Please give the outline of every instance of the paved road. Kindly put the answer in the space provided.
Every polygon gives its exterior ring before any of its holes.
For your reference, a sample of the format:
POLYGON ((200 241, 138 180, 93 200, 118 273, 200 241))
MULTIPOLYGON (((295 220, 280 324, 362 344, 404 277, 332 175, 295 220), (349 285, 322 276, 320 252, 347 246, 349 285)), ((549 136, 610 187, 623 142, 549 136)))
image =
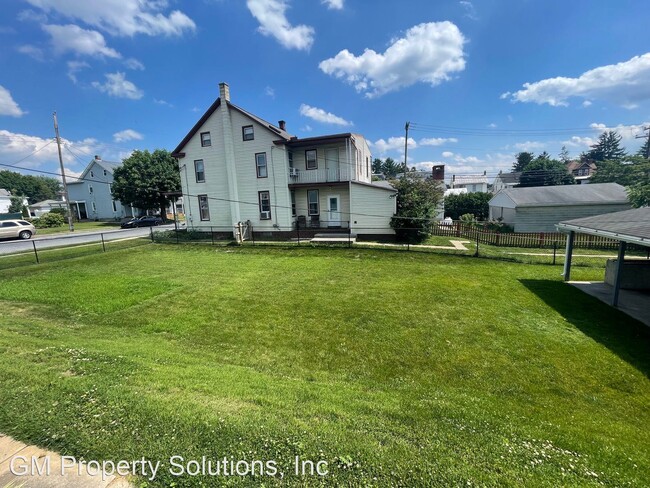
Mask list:
MULTIPOLYGON (((145 236, 150 235, 150 227, 145 228, 123 229, 108 231, 97 231, 74 233, 68 233, 56 235, 37 236, 30 240, 4 240, 0 241, 0 255, 12 254, 24 252, 33 252, 33 245, 32 240, 35 242, 37 249, 43 249, 55 247, 69 246, 101 242, 101 233, 106 241, 145 236)), ((155 230, 174 229, 173 224, 156 227, 155 230)))

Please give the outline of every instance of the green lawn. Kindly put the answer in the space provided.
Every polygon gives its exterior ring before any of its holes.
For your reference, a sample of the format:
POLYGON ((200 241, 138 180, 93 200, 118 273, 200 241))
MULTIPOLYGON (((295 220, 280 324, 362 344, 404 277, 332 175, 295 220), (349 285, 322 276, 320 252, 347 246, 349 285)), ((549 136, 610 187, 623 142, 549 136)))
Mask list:
MULTIPOLYGON (((108 231, 120 229, 120 222, 102 222, 88 221, 86 222, 75 222, 74 225, 75 232, 99 231, 101 230, 108 231)), ((54 228, 49 228, 37 229, 37 235, 45 235, 61 233, 69 233, 69 228, 67 224, 54 228)))
MULTIPOLYGON (((644 486, 650 478, 650 337, 636 321, 560 282, 558 267, 520 264, 459 256, 384 250, 181 246, 151 244, 138 248, 0 271, 0 432, 85 460, 146 458, 165 462, 171 456, 277 460, 286 478, 172 477, 167 463, 150 486, 250 485, 431 486, 644 486), (295 476, 291 467, 295 456, 330 463, 326 478, 295 476)), ((602 279, 603 269, 577 267, 574 280, 602 279)))

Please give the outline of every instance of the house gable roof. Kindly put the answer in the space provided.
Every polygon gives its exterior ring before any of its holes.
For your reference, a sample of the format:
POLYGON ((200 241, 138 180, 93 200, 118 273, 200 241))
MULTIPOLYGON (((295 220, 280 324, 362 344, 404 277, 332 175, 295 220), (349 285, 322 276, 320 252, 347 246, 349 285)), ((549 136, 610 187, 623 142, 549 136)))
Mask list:
POLYGON ((500 195, 507 196, 518 207, 533 207, 600 204, 628 204, 627 194, 624 187, 615 183, 602 183, 601 184, 546 186, 518 188, 512 188, 501 190, 493 199, 500 195))
POLYGON ((487 176, 482 174, 478 175, 454 175, 453 181, 454 185, 481 184, 488 184, 487 176))
POLYGON ((105 161, 100 159, 93 159, 86 167, 79 177, 68 177, 72 180, 67 184, 74 184, 83 183, 91 169, 94 164, 96 164, 109 173, 113 174, 115 169, 122 165, 121 163, 105 161))
MULTIPOLYGON (((217 109, 221 104, 221 99, 219 96, 190 130, 178 145, 172 152, 172 156, 177 157, 184 157, 183 149, 191 139, 201 128, 209 118, 217 109)), ((290 140, 293 136, 270 123, 251 113, 227 101, 229 108, 236 110, 247 117, 279 136, 284 140, 290 140)))
POLYGON ((508 173, 501 173, 496 177, 495 181, 498 180, 505 184, 518 184, 520 180, 521 172, 510 172, 508 173))

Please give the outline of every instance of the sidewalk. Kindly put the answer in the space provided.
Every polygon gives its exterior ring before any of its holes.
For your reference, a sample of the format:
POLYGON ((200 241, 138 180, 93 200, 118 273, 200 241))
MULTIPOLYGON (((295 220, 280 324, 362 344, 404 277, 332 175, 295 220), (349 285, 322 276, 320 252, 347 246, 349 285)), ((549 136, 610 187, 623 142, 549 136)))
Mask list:
POLYGON ((62 459, 59 454, 33 446, 29 446, 0 433, 0 487, 10 486, 14 488, 61 488, 65 487, 78 488, 131 488, 130 483, 123 477, 112 475, 104 475, 99 471, 90 469, 86 465, 66 461, 62 472, 62 459), (11 472, 12 466, 15 474, 11 472))

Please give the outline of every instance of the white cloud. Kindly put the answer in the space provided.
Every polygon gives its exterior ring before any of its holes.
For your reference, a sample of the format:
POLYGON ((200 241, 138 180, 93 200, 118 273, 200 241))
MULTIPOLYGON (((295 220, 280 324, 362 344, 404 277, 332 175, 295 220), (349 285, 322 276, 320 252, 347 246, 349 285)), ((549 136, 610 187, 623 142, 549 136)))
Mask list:
MULTIPOLYGON (((403 154, 404 152, 405 140, 405 136, 399 137, 390 137, 387 141, 383 138, 378 140, 374 142, 369 142, 370 145, 377 150, 378 153, 383 155, 390 151, 397 151, 403 154)), ((408 138, 408 146, 410 149, 414 149, 418 147, 417 142, 412 138, 408 138)))
POLYGON ((491 123, 486 127, 491 128, 497 128, 497 124, 493 123, 491 123))
POLYGON ((145 67, 143 63, 138 60, 134 58, 129 58, 124 61, 124 65, 129 69, 134 70, 141 70, 139 71, 145 70, 145 67))
POLYGON ((458 142, 458 138, 424 138, 419 141, 420 146, 440 146, 449 143, 454 143, 458 142))
POLYGON ((173 104, 172 104, 167 101, 162 99, 157 99, 155 98, 153 99, 154 103, 165 106, 170 107, 170 108, 173 107, 173 104))
POLYGON ((33 45, 27 44, 16 47, 17 51, 21 53, 29 56, 38 61, 42 61, 45 59, 44 54, 42 49, 33 45))
POLYGON ((596 142, 596 139, 592 137, 572 136, 569 140, 562 141, 562 145, 571 147, 588 148, 596 142))
POLYGON ((329 8, 327 9, 339 10, 343 9, 344 5, 344 0, 322 0, 321 4, 322 3, 324 4, 329 8))
MULTIPOLYGON (((5 130, 0 130, 0 160, 4 161, 21 159, 28 156, 25 160, 20 162, 18 166, 26 168, 35 168, 47 163, 54 163, 58 169, 58 157, 57 146, 54 142, 54 137, 47 138, 19 133, 15 133, 5 130)), ((73 141, 63 138, 61 140, 63 145, 72 148, 75 153, 96 154, 101 145, 95 139, 89 138, 78 141, 73 141)), ((62 153, 65 164, 74 166, 80 163, 69 151, 65 150, 62 153)))
POLYGON ((584 107, 588 107, 592 105, 592 102, 589 100, 585 100, 584 102, 583 100, 582 106, 584 107))
POLYGON ((286 11, 289 3, 285 0, 247 0, 247 6, 252 15, 256 18, 260 25, 258 29, 261 34, 273 37, 283 46, 288 49, 309 50, 313 43, 314 39, 314 30, 311 26, 302 25, 292 26, 286 16, 286 11))
POLYGON ((120 98, 134 99, 134 100, 142 98, 143 94, 143 91, 136 87, 136 85, 126 79, 124 73, 120 72, 104 74, 107 80, 103 85, 97 81, 92 82, 92 86, 101 91, 113 97, 120 98))
POLYGON ((121 131, 120 131, 113 134, 113 140, 116 142, 125 142, 133 140, 141 140, 145 137, 142 134, 132 129, 126 129, 121 131))
POLYGON ((310 106, 305 104, 301 104, 300 109, 300 114, 313 120, 326 124, 330 124, 344 126, 350 126, 354 124, 332 113, 326 111, 320 108, 310 106))
POLYGON ((640 56, 636 56, 627 61, 616 64, 599 67, 585 72, 577 78, 559 77, 546 79, 533 83, 524 83, 523 89, 513 93, 507 92, 500 96, 504 99, 510 99, 515 102, 533 102, 539 104, 548 104, 552 106, 567 106, 569 97, 579 97, 591 100, 596 99, 610 101, 628 108, 634 108, 641 102, 650 99, 650 52, 640 56))
POLYGON ((421 82, 435 86, 450 79, 454 73, 464 70, 465 64, 463 47, 466 40, 456 25, 448 21, 419 24, 409 29, 403 38, 394 40, 384 53, 378 53, 371 49, 366 49, 361 55, 356 56, 345 49, 332 58, 323 61, 318 65, 322 71, 353 85, 358 92, 363 92, 367 97, 371 98, 421 82))
POLYGON ((442 156, 446 158, 450 158, 454 156, 454 153, 449 151, 444 151, 443 153, 442 151, 442 156))
POLYGON ((271 98, 275 98, 275 91, 272 87, 268 86, 266 86, 265 89, 265 94, 271 98))
POLYGON ((309 125, 307 124, 299 130, 306 132, 310 132, 314 129, 309 125))
POLYGON ((88 68, 91 66, 89 64, 83 61, 68 61, 67 63, 68 69, 67 76, 73 83, 77 84, 77 79, 76 74, 80 71, 86 68, 88 68))
POLYGON ((47 17, 44 13, 40 12, 30 9, 26 9, 19 12, 17 16, 17 20, 24 22, 29 22, 44 23, 47 21, 47 17))
POLYGON ((51 42, 56 53, 74 52, 79 55, 84 55, 100 57, 119 58, 122 56, 115 50, 108 47, 102 34, 96 31, 83 29, 75 24, 59 25, 50 25, 41 26, 51 37, 51 42))
POLYGON ((472 2, 467 0, 462 0, 459 2, 465 11, 465 15, 464 16, 470 19, 474 20, 478 20, 478 16, 475 8, 472 2))
POLYGON ((47 14, 55 12, 65 17, 75 19, 114 35, 125 36, 132 36, 137 34, 179 36, 188 31, 193 32, 197 26, 187 15, 175 9, 168 16, 162 13, 169 3, 165 0, 103 0, 99 1, 77 0, 25 0, 32 5, 42 10, 47 14))
POLYGON ((26 113, 19 106, 13 99, 10 92, 0 84, 0 116, 5 115, 15 117, 20 117, 26 113))
POLYGON ((519 151, 530 152, 541 150, 548 146, 548 143, 537 141, 524 141, 526 142, 516 143, 512 145, 506 146, 506 150, 507 149, 513 148, 519 151))

